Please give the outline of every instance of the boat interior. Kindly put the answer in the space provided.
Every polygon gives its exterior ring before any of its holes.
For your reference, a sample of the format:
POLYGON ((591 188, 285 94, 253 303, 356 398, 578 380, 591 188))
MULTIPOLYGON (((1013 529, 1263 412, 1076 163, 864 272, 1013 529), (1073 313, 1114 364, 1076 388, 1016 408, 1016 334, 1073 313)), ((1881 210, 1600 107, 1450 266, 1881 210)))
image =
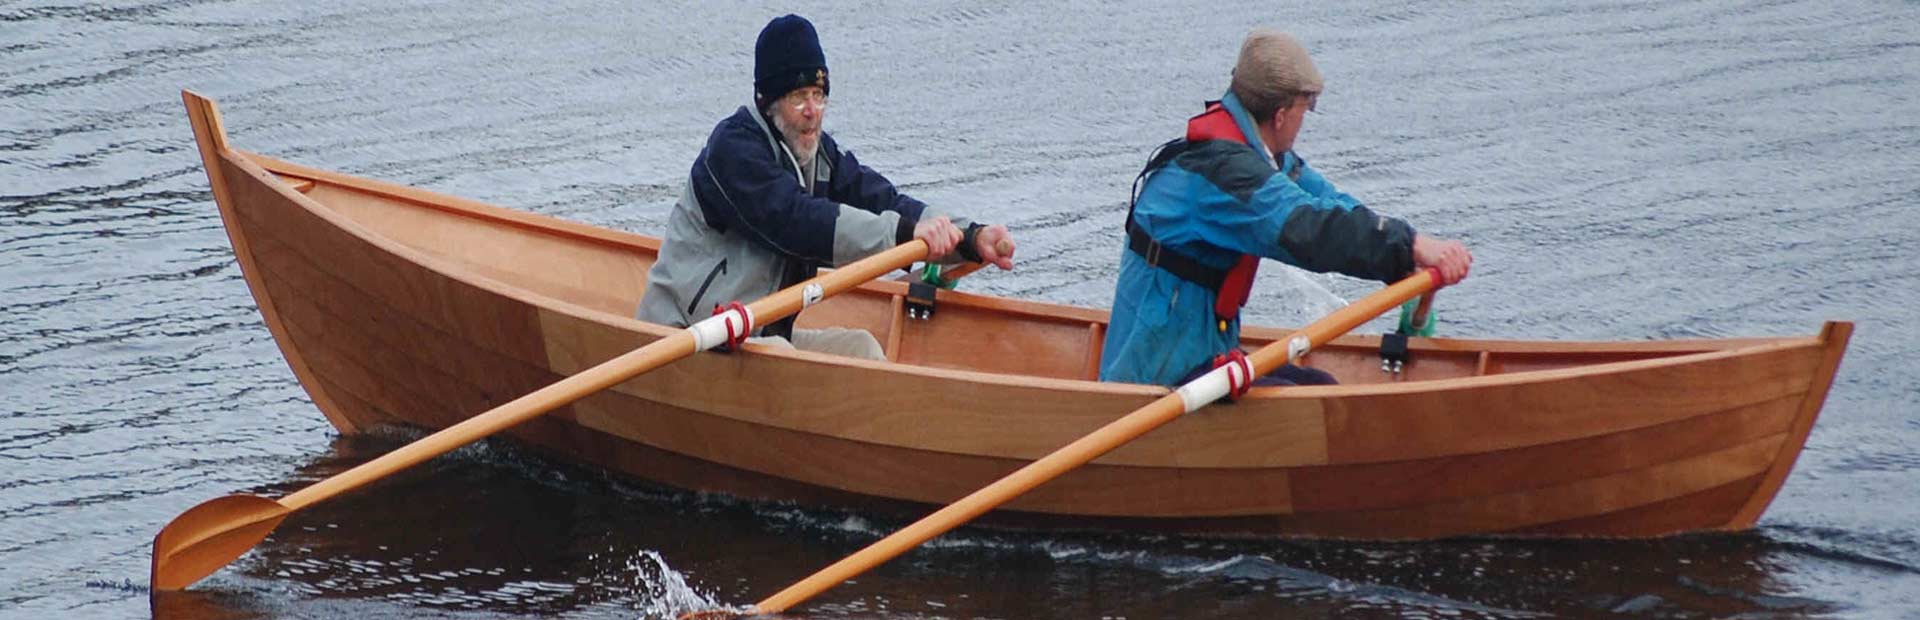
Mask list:
MULTIPOLYGON (((624 321, 633 329, 665 333, 671 328, 632 320, 660 241, 643 235, 601 228, 391 184, 311 168, 252 153, 237 152, 275 175, 286 186, 352 222, 362 233, 381 236, 472 277, 490 279, 540 305, 603 315, 605 321, 624 321)), ((868 330, 881 342, 891 363, 1070 380, 1096 380, 1108 313, 1092 309, 940 290, 931 317, 914 318, 905 281, 875 281, 807 309, 798 320, 799 327, 840 326, 868 330)), ((1643 342, 1558 342, 1432 338, 1410 338, 1411 360, 1396 373, 1383 370, 1379 335, 1347 335, 1308 354, 1305 364, 1330 372, 1345 385, 1447 379, 1546 370, 1694 354, 1782 342, 1782 338, 1647 341, 1643 342)), ((1287 329, 1247 325, 1242 338, 1251 349, 1288 335, 1287 329)))

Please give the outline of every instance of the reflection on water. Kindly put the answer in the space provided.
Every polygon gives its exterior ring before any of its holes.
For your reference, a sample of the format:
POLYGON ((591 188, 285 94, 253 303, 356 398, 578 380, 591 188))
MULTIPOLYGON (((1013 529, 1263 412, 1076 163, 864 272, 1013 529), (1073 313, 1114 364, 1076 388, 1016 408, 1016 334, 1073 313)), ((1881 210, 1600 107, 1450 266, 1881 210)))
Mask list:
MULTIPOLYGON (((562 612, 584 616, 670 618, 692 609, 746 605, 905 524, 858 515, 734 501, 633 484, 490 442, 378 483, 372 489, 298 512, 247 557, 194 591, 160 595, 156 617, 193 619, 267 613, 333 612, 350 602, 381 601, 406 609, 536 616, 562 612)), ((1423 543, 1237 540, 1086 533, 1072 535, 971 528, 947 537, 828 594, 800 612, 809 617, 1098 617, 1288 617, 1305 616, 1521 618, 1592 615, 1750 617, 1815 615, 1847 610, 1846 602, 1800 596, 1776 577, 1809 565, 1803 550, 1762 533, 1693 536, 1651 541, 1464 540, 1423 543)), ((402 445, 407 436, 340 438, 331 454, 263 493, 283 494, 402 445)), ((1874 567, 1866 559, 1834 556, 1823 559, 1837 566, 1916 573, 1904 564, 1874 567)))
MULTIPOLYGON (((1631 339, 1812 333, 1823 319, 1858 320, 1859 330, 1805 453, 1757 532, 1649 541, 1356 544, 962 530, 828 593, 798 611, 809 617, 965 618, 1348 617, 1898 617, 1920 607, 1920 459, 1915 459, 1920 256, 1913 235, 1920 178, 1920 128, 1912 119, 1920 77, 1920 6, 1847 0, 1832 2, 1349 3, 1329 6, 973 3, 811 7, 837 78, 829 129, 863 160, 928 202, 1012 225, 1021 236, 1021 269, 969 279, 971 291, 1094 307, 1109 304, 1127 188, 1147 152, 1221 89, 1238 37, 1260 20, 1290 28, 1312 46, 1329 86, 1301 139, 1302 154, 1368 204, 1474 247, 1474 278, 1441 296, 1445 334, 1523 338, 1631 339)), ((0 617, 141 617, 152 535, 191 505, 238 490, 280 495, 399 445, 396 436, 337 438, 295 382, 256 312, 215 212, 177 93, 188 86, 220 100, 235 145, 286 159, 615 228, 656 233, 712 123, 748 98, 753 34, 783 7, 711 3, 275 4, 256 0, 0 3, 0 546, 0 617)), ((902 524, 890 517, 749 504, 646 487, 488 444, 297 514, 254 552, 190 591, 158 597, 155 615, 171 618, 663 617, 700 604, 754 602, 902 524)), ((1268 267, 1248 311, 1256 323, 1298 324, 1372 288, 1370 283, 1268 267)))

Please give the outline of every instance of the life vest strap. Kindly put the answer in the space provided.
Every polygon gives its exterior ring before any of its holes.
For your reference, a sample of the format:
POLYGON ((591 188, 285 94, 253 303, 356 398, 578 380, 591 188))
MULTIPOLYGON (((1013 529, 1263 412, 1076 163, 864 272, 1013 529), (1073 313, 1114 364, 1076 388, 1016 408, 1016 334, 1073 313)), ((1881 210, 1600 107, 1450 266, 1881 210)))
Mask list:
POLYGON ((1155 240, 1130 218, 1126 226, 1129 239, 1129 249, 1142 257, 1150 265, 1169 272, 1182 279, 1218 293, 1228 277, 1228 271, 1211 267, 1175 250, 1167 248, 1155 240))
POLYGON ((1138 200, 1142 181, 1199 143, 1217 140, 1229 141, 1243 145, 1248 143, 1232 116, 1219 101, 1207 102, 1205 112, 1190 119, 1185 137, 1162 144, 1150 158, 1149 163, 1135 179, 1126 226, 1129 249, 1142 257, 1148 264, 1215 293, 1214 310, 1219 331, 1226 332, 1250 296, 1251 288, 1258 266, 1259 256, 1241 254, 1231 268, 1219 269, 1167 248, 1147 234, 1133 219, 1133 209, 1138 200))

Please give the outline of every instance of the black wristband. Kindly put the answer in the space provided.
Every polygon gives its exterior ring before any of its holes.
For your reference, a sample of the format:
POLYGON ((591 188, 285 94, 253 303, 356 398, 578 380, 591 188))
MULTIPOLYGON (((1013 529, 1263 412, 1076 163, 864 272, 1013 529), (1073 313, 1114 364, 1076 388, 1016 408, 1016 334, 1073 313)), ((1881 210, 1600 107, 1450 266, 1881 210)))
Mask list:
POLYGON ((969 226, 963 233, 963 237, 957 249, 958 253, 964 260, 977 263, 983 262, 983 258, 979 252, 976 243, 979 231, 986 226, 976 223, 969 226))
POLYGON ((902 213, 899 218, 896 230, 896 245, 906 243, 914 239, 914 231, 917 224, 917 218, 913 218, 902 213))

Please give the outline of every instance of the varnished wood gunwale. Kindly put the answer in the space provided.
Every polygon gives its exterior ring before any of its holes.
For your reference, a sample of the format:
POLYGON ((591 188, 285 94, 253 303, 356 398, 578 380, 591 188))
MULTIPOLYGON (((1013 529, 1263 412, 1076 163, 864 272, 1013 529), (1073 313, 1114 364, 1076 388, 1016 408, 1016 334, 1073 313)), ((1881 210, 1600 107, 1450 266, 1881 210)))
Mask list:
MULTIPOLYGON (((1370 538, 1420 538, 1474 534, 1649 536, 1689 530, 1748 528, 1777 492, 1813 424, 1844 349, 1851 325, 1833 322, 1817 337, 1610 343, 1414 339, 1416 362, 1400 377, 1370 369, 1378 337, 1350 336, 1314 351, 1312 359, 1355 380, 1340 386, 1257 389, 1241 402, 1192 413, 1008 505, 1000 520, 1070 523, 1079 519, 1167 530, 1370 538)), ((677 486, 769 499, 854 505, 927 506, 951 500, 1162 394, 1165 388, 1091 382, 1107 315, 1095 310, 943 291, 934 321, 901 320, 902 282, 878 281, 808 311, 801 324, 856 326, 876 332, 894 362, 875 362, 753 346, 733 355, 702 354, 614 387, 513 432, 548 451, 677 486)), ((652 239, 297 165, 227 147, 209 103, 192 115, 215 195, 250 287, 289 364, 331 422, 346 432, 393 422, 440 428, 674 331, 628 317, 644 277, 643 269, 659 246, 652 239), (488 262, 487 247, 533 247, 548 264, 585 266, 553 281, 535 281, 544 270, 488 262)), ((1250 326, 1250 346, 1285 332, 1250 326)))
POLYGON ((199 153, 218 209, 221 214, 237 262, 267 326, 289 367, 331 424, 343 432, 354 432, 361 429, 348 418, 340 414, 340 409, 321 386, 300 351, 290 345, 286 329, 271 299, 266 296, 255 265, 249 239, 233 224, 243 206, 235 202, 223 169, 223 162, 235 156, 227 142, 227 135, 216 104, 211 100, 190 91, 183 91, 182 96, 186 106, 199 153))

